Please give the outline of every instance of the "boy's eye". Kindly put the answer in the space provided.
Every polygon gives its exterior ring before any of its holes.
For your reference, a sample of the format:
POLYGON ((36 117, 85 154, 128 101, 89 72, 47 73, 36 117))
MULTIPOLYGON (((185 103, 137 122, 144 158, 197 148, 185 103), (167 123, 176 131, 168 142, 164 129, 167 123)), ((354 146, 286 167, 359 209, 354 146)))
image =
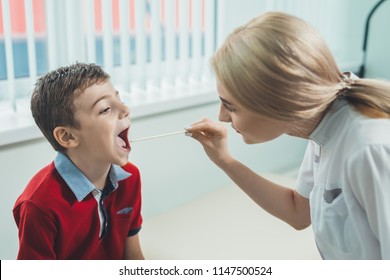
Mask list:
POLYGON ((111 109, 111 107, 107 107, 105 108, 99 112, 99 114, 103 114, 108 113, 111 109))

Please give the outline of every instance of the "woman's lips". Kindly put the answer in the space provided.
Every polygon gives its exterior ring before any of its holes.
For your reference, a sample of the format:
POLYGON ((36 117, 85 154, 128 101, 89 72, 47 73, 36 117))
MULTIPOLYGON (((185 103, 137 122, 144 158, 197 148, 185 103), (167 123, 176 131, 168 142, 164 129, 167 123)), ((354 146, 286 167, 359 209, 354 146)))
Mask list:
POLYGON ((232 128, 239 134, 241 133, 236 129, 235 128, 233 125, 232 128))

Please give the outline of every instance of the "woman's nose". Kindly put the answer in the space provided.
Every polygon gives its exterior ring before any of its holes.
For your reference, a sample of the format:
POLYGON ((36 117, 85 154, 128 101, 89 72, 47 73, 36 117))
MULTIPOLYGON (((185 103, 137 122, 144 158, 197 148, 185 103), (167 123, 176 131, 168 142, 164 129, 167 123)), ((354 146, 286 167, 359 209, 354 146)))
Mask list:
POLYGON ((219 120, 223 122, 231 122, 231 120, 230 115, 225 107, 221 104, 220 107, 219 116, 219 120))

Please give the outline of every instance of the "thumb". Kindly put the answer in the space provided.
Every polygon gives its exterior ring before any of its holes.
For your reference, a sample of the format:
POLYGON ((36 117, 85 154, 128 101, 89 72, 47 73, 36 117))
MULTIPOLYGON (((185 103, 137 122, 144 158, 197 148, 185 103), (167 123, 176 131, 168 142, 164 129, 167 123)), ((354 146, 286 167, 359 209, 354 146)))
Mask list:
POLYGON ((210 121, 206 120, 208 121, 203 121, 196 123, 195 123, 190 126, 185 127, 185 130, 192 135, 187 135, 202 142, 207 140, 205 139, 214 139, 216 140, 225 137, 227 132, 226 128, 220 123, 210 121))

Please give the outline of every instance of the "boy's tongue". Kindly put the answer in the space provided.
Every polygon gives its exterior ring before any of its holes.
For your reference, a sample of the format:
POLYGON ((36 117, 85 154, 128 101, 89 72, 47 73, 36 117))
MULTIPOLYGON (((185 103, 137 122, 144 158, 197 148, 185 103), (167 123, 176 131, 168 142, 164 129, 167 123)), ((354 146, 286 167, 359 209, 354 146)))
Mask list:
POLYGON ((126 148, 126 143, 121 137, 117 136, 116 139, 116 141, 119 146, 124 148, 125 146, 126 148))

